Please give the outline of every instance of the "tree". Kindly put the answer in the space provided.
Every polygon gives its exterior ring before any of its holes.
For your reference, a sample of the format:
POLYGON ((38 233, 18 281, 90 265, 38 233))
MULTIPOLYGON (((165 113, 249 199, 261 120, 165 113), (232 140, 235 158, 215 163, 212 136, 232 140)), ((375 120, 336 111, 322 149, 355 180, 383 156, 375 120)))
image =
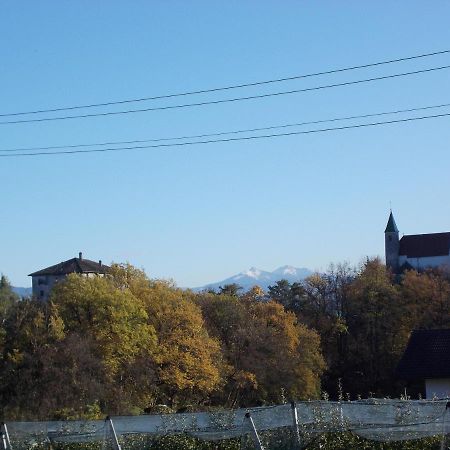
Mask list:
POLYGON ((417 328, 446 328, 450 327, 450 283, 442 273, 430 271, 419 273, 413 270, 405 272, 402 278, 400 287, 403 303, 408 312, 405 316, 405 325, 408 332, 417 328))
POLYGON ((124 289, 118 289, 110 278, 102 277, 86 277, 75 274, 69 274, 63 282, 57 284, 53 289, 50 298, 51 303, 56 307, 64 322, 67 331, 80 333, 92 337, 102 351, 102 356, 105 366, 112 376, 116 375, 122 365, 129 362, 142 351, 146 352, 154 348, 156 341, 155 330, 148 322, 148 316, 143 303, 128 290, 124 289))
POLYGON ((316 333, 297 323, 295 315, 284 310, 283 306, 273 302, 261 302, 247 298, 239 299, 233 296, 225 295, 214 296, 203 294, 198 297, 210 333, 220 341, 224 358, 223 370, 225 382, 223 391, 217 402, 233 407, 240 405, 254 405, 282 401, 286 396, 290 398, 311 398, 318 395, 321 373, 323 369, 323 361, 320 351, 319 339, 316 333))
POLYGON ((49 395, 42 377, 43 365, 43 359, 65 336, 64 325, 57 313, 47 304, 33 300, 26 299, 13 305, 10 309, 4 323, 6 334, 2 351, 2 358, 0 366, 0 403, 5 415, 7 411, 9 417, 24 418, 30 417, 41 418, 51 413, 43 407, 43 395, 49 395))
POLYGON ((181 406, 191 403, 205 402, 211 392, 217 388, 221 381, 219 369, 220 349, 217 340, 210 337, 204 324, 200 308, 193 302, 190 296, 175 288, 162 282, 153 282, 146 296, 145 303, 151 322, 156 330, 158 338, 158 346, 156 354, 157 374, 163 401, 167 401, 172 406, 181 406))
POLYGON ((178 289, 172 282, 149 280, 143 272, 136 269, 129 265, 115 265, 112 270, 113 282, 118 286, 130 289, 131 293, 141 301, 148 316, 148 321, 155 331, 158 344, 151 356, 155 373, 157 389, 157 402, 167 402, 174 407, 179 407, 191 403, 201 403, 207 401, 208 395, 219 386, 221 379, 219 369, 220 349, 217 341, 210 337, 204 323, 200 308, 194 302, 192 293, 178 289))
POLYGON ((396 394, 396 390, 394 372, 401 353, 404 336, 401 325, 405 312, 399 296, 399 288, 393 282, 391 273, 377 258, 366 262, 350 287, 349 292, 347 322, 349 333, 349 346, 348 351, 351 356, 346 362, 345 387, 352 391, 354 395, 358 394, 366 396, 372 393, 379 395, 391 395, 396 394))
POLYGON ((7 277, 2 274, 0 278, 0 322, 4 320, 7 314, 9 309, 16 303, 20 300, 19 296, 13 292, 11 285, 7 277))
POLYGON ((225 284, 224 286, 220 286, 219 289, 219 294, 230 295, 235 297, 239 296, 239 290, 240 292, 243 288, 239 285, 235 283, 231 283, 233 284, 225 284))

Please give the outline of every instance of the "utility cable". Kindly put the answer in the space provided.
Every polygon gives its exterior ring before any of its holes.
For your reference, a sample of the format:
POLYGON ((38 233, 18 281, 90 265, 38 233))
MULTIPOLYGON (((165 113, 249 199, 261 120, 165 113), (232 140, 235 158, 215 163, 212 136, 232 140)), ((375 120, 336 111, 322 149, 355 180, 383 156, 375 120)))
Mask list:
POLYGON ((450 49, 406 57, 347 67, 306 74, 297 75, 281 78, 219 87, 207 89, 203 89, 191 91, 146 97, 105 102, 63 107, 26 111, 22 112, 6 113, 0 114, 0 117, 14 116, 46 113, 66 111, 80 109, 109 106, 130 103, 140 102, 164 99, 185 96, 195 95, 244 88, 284 82, 313 77, 373 67, 401 62, 440 55, 450 53, 450 49))
POLYGON ((259 139, 266 139, 289 136, 311 134, 360 128, 402 123, 408 122, 446 117, 450 116, 450 113, 444 113, 434 115, 377 122, 368 123, 312 130, 297 131, 275 134, 253 136, 249 136, 198 141, 193 141, 177 143, 171 143, 140 146, 113 148, 107 148, 84 150, 69 150, 53 152, 20 153, 0 155, 0 157, 19 157, 68 154, 105 152, 122 151, 156 148, 176 147, 228 142, 245 141, 259 139))
POLYGON ((133 113, 167 110, 227 103, 264 98, 299 93, 358 84, 413 75, 447 69, 449 69, 450 65, 437 67, 383 76, 332 84, 300 89, 248 96, 244 97, 239 97, 194 103, 172 105, 148 108, 130 110, 96 113, 84 114, 68 116, 61 116, 55 117, 30 119, 7 121, 1 121, 0 125, 41 122, 72 119, 98 117, 128 114, 133 113))
POLYGON ((246 133, 279 129, 301 126, 350 120, 366 118, 412 112, 449 107, 450 103, 444 104, 388 111, 376 113, 372 113, 342 117, 294 123, 285 124, 254 128, 219 132, 203 134, 179 136, 175 137, 155 138, 144 139, 124 141, 115 141, 91 143, 64 145, 47 146, 43 147, 25 147, 9 149, 0 149, 0 153, 13 152, 66 149, 114 145, 120 145, 153 142, 159 142, 179 140, 195 139, 246 133))

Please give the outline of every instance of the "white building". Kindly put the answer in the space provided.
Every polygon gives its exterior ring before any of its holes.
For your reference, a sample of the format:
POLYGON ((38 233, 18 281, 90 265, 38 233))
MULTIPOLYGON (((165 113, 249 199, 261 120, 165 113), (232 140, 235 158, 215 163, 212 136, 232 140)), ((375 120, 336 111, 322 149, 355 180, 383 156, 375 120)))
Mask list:
POLYGON ((394 273, 399 273, 406 269, 415 269, 419 271, 428 268, 445 267, 450 268, 450 232, 412 235, 405 235, 399 239, 399 232, 391 211, 385 231, 385 247, 386 265, 391 268, 394 273))
POLYGON ((69 273, 77 273, 86 276, 104 276, 109 269, 109 266, 103 265, 101 259, 99 262, 83 259, 81 251, 78 258, 73 258, 30 274, 32 278, 32 293, 34 298, 45 301, 48 299, 51 290, 54 285, 65 278, 69 273))

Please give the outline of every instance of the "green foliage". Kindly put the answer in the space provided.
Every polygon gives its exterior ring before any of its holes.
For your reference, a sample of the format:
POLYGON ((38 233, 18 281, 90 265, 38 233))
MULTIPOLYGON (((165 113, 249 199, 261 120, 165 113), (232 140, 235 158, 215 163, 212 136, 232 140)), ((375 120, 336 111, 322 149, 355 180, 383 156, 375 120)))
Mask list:
MULTIPOLYGON (((122 448, 129 450, 255 450, 254 444, 249 436, 221 441, 203 441, 183 434, 175 435, 154 437, 146 436, 137 436, 121 438, 122 448)), ((306 450, 429 450, 440 450, 440 437, 416 440, 391 442, 379 442, 366 440, 351 433, 325 433, 303 442, 306 450)), ((290 429, 284 429, 276 431, 261 433, 260 437, 264 446, 268 450, 294 450, 299 448, 290 429)), ((53 450, 101 450, 104 445, 100 442, 84 444, 53 444, 53 450)))
POLYGON ((19 296, 12 291, 12 288, 7 277, 3 273, 0 277, 0 321, 3 321, 6 317, 8 312, 13 305, 19 301, 19 296))
POLYGON ((440 438, 431 438, 416 440, 393 442, 379 442, 367 440, 350 433, 329 433, 321 435, 307 446, 307 450, 352 450, 356 449, 361 450, 438 450, 440 447, 440 438))

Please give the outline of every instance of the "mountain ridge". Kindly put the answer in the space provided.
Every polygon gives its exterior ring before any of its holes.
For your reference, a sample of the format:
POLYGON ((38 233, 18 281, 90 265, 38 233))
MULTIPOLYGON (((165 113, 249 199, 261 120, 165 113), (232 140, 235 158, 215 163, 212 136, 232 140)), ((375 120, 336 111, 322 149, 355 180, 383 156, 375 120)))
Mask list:
POLYGON ((282 279, 285 279, 291 283, 303 280, 314 272, 305 267, 299 268, 292 266, 286 265, 277 268, 271 272, 258 269, 259 268, 253 267, 218 282, 209 283, 200 287, 193 288, 194 291, 199 291, 212 289, 216 290, 221 286, 229 284, 237 284, 242 287, 245 291, 256 285, 265 290, 271 285, 282 279))

